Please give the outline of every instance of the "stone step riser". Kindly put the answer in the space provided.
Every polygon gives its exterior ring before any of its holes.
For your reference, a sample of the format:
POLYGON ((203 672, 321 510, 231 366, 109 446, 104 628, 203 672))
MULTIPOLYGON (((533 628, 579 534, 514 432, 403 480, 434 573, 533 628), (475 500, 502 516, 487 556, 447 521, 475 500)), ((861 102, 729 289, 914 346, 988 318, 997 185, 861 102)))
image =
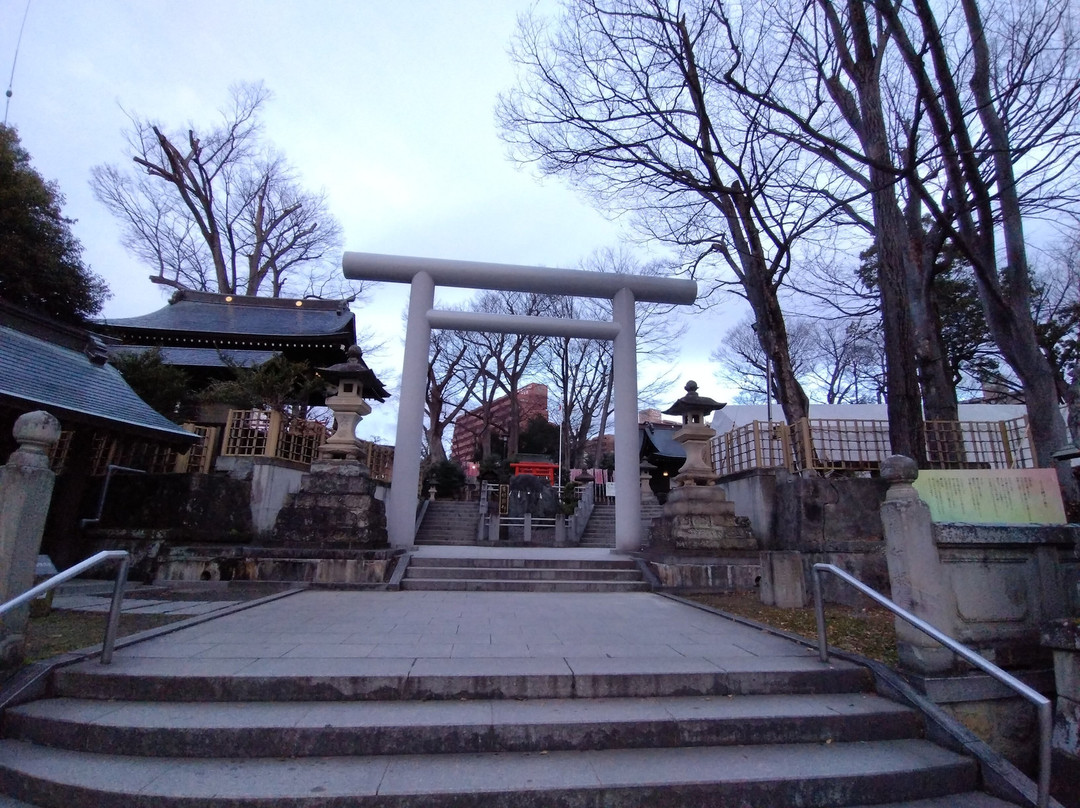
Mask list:
POLYGON ((486 568, 480 571, 475 568, 428 568, 407 569, 405 580, 414 580, 418 579, 435 580, 468 579, 503 580, 507 579, 549 581, 625 581, 640 582, 640 573, 636 570, 541 569, 486 568))
POLYGON ((791 695, 864 692, 873 685, 869 672, 858 667, 785 671, 735 670, 716 673, 596 674, 551 673, 543 675, 499 674, 447 676, 429 675, 341 676, 235 675, 229 676, 118 674, 105 670, 59 670, 53 675, 55 696, 95 700, 207 702, 381 701, 459 699, 489 700, 500 699, 635 698, 681 696, 791 695))
POLYGON ((143 788, 126 787, 139 760, 55 751, 67 782, 52 781, 47 763, 31 751, 11 747, 0 766, 0 778, 17 797, 46 808, 89 806, 101 808, 263 808, 268 805, 321 808, 489 808, 494 805, 521 808, 654 808, 658 806, 799 806, 806 808, 829 808, 935 797, 975 788, 978 773, 973 762, 939 754, 917 768, 909 751, 913 742, 902 741, 852 749, 840 744, 773 750, 765 767, 742 761, 742 748, 671 750, 650 762, 637 750, 626 750, 613 758, 610 752, 555 752, 544 756, 542 765, 532 755, 447 756, 441 761, 424 756, 375 758, 363 765, 364 787, 353 758, 310 758, 288 761, 287 780, 262 761, 148 761, 140 778, 143 788), (269 801, 263 780, 269 777, 275 786, 268 793, 288 789, 288 798, 269 801), (680 770, 680 778, 664 783, 661 771, 680 770), (871 760, 853 763, 840 758, 870 753, 871 760), (527 780, 529 785, 506 785, 527 780), (637 772, 647 767, 645 778, 637 772))
POLYGON ((541 569, 559 568, 564 569, 607 569, 630 570, 637 568, 635 562, 617 559, 605 560, 505 558, 449 558, 413 557, 410 561, 409 568, 467 567, 477 569, 498 569, 502 568, 541 569))
POLYGON ((536 592, 611 593, 646 592, 650 591, 649 585, 643 582, 560 581, 556 581, 464 579, 451 580, 413 579, 407 577, 401 581, 401 590, 412 591, 460 591, 483 592, 536 592))
MULTIPOLYGON (((110 754, 144 757, 287 758, 347 755, 443 754, 684 747, 806 743, 833 743, 916 738, 922 725, 915 714, 892 711, 845 716, 827 712, 797 716, 739 716, 710 720, 599 721, 562 724, 459 724, 420 726, 390 723, 380 726, 353 726, 297 727, 292 725, 235 727, 189 724, 157 727, 141 725, 105 726, 27 716, 14 711, 5 718, 5 736, 46 746, 86 752, 109 749, 110 754)), ((164 705, 172 715, 184 716, 183 704, 164 705)))

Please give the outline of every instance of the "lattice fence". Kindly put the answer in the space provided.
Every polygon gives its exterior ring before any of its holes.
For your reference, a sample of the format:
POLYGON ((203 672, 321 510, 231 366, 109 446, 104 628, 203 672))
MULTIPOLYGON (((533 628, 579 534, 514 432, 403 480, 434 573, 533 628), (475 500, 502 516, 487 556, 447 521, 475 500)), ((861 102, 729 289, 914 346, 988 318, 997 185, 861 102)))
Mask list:
POLYGON ((323 423, 285 415, 278 412, 258 410, 230 410, 225 430, 225 439, 222 451, 223 456, 258 457, 274 457, 309 464, 314 460, 318 447, 328 438, 328 431, 323 423))
MULTIPOLYGON (((823 473, 842 471, 868 472, 878 470, 881 461, 892 454, 887 421, 844 419, 801 419, 793 424, 754 421, 712 438, 711 449, 713 465, 719 475, 728 475, 752 469, 783 468, 793 471, 809 469, 823 473)), ((925 437, 929 467, 939 469, 995 469, 1030 468, 1034 465, 1026 416, 1005 421, 926 422, 925 437)))

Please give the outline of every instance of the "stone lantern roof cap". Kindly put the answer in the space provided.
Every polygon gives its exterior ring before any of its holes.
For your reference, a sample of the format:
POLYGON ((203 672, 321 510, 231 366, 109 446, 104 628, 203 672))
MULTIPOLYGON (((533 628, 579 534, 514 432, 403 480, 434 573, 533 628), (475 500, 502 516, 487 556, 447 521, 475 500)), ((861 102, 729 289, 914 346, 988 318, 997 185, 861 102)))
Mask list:
POLYGON ((662 414, 681 416, 695 412, 699 412, 706 415, 716 410, 722 409, 726 404, 698 394, 698 384, 692 380, 687 382, 684 388, 688 393, 677 401, 662 414))
POLYGON ((319 372, 334 383, 344 380, 354 380, 358 382, 362 391, 362 397, 375 399, 381 402, 385 401, 390 395, 376 375, 364 362, 362 356, 362 350, 356 345, 352 345, 347 349, 347 361, 322 368, 317 368, 319 372))

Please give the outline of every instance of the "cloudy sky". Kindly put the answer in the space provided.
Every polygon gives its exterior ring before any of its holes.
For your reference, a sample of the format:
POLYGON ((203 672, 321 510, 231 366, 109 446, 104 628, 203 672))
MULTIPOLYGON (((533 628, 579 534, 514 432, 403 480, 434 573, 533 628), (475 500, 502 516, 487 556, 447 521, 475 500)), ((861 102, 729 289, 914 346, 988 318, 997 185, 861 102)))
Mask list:
MULTIPOLYGON (((344 227, 346 250, 572 268, 597 248, 617 245, 626 235, 620 222, 608 220, 561 183, 515 167, 507 158, 493 120, 494 97, 514 80, 507 52, 517 17, 533 0, 400 0, 394 3, 353 0, 301 3, 272 0, 30 0, 7 113, 40 173, 59 184, 91 269, 105 277, 114 293, 103 313, 108 318, 142 314, 163 306, 167 294, 147 279, 149 272, 122 249, 118 225, 92 195, 88 184, 92 165, 126 162, 123 135, 128 111, 158 120, 169 128, 214 122, 233 82, 262 80, 274 95, 264 113, 266 135, 299 170, 307 187, 326 189, 331 210, 344 227)), ((357 310, 358 320, 387 337, 388 349, 372 361, 377 370, 395 378, 400 371, 401 316, 408 290, 381 284, 357 310)), ((680 380, 696 377, 705 393, 730 397, 715 380, 707 356, 731 320, 696 315, 677 367, 680 380)), ((0 75, 8 79, 27 0, 0 1, 0 75)), ((395 409, 387 402, 361 424, 361 435, 392 441, 395 409)), ((682 380, 672 388, 672 401, 681 394, 682 380)))

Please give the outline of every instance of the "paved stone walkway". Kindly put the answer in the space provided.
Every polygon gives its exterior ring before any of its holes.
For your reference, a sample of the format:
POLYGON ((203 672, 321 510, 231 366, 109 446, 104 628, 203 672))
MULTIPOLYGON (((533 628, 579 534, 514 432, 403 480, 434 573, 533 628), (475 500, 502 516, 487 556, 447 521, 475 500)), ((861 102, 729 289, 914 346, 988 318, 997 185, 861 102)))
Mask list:
MULTIPOLYGON (((195 616, 209 613, 237 604, 234 600, 220 601, 211 600, 201 601, 158 600, 134 597, 124 599, 121 611, 125 614, 162 614, 184 616, 195 616)), ((110 607, 111 597, 96 595, 56 595, 53 600, 53 609, 107 613, 110 607)))
MULTIPOLYGON (((778 657, 802 661, 814 656, 811 649, 657 595, 638 593, 598 594, 579 593, 457 592, 352 592, 307 590, 116 651, 118 659, 236 660, 239 666, 277 660, 287 668, 289 660, 322 661, 334 668, 334 660, 378 659, 408 661, 409 666, 460 661, 449 666, 459 668, 469 660, 574 660, 578 672, 589 666, 588 660, 603 659, 605 671, 637 664, 656 672, 729 668, 736 660, 745 666, 768 659, 774 667, 778 657)), ((308 664, 297 670, 313 671, 308 664)))

